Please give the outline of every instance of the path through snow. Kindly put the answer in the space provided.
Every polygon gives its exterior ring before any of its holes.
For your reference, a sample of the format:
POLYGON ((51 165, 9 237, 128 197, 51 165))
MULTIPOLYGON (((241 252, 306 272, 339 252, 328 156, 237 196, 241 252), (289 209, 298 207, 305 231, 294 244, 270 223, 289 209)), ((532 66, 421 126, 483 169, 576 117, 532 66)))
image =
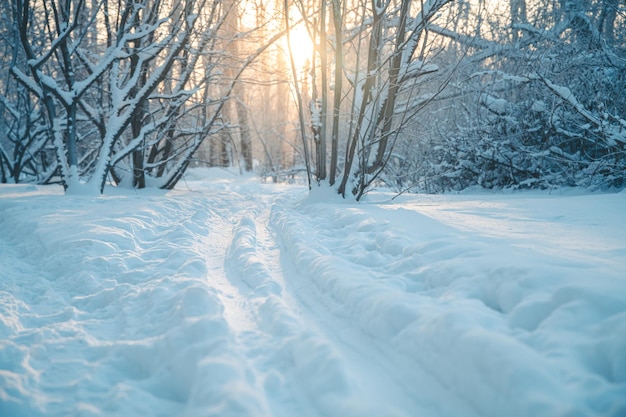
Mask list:
POLYGON ((191 190, 97 197, 60 196, 58 189, 25 186, 1 186, 0 196, 0 416, 359 416, 468 416, 626 416, 626 221, 622 215, 626 194, 584 196, 404 196, 391 203, 384 195, 374 195, 367 204, 350 204, 329 199, 319 190, 307 198, 300 188, 221 178, 212 173, 210 181, 202 182, 204 172, 189 183, 191 190))

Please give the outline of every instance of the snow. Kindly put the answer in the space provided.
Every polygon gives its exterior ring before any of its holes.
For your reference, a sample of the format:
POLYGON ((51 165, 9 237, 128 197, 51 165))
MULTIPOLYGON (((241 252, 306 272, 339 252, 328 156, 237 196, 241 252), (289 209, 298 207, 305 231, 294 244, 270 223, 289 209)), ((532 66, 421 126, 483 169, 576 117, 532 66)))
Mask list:
POLYGON ((360 204, 339 199, 327 186, 308 192, 301 186, 266 184, 222 170, 193 170, 176 191, 125 191, 107 188, 104 196, 62 195, 62 188, 27 185, 0 185, 0 416, 396 416, 509 416, 625 416, 626 408, 626 219, 623 215, 626 193, 594 194, 566 191, 493 194, 476 190, 462 195, 393 195, 376 191, 360 204))
POLYGON ((504 99, 495 97, 487 94, 484 94, 481 98, 483 104, 492 112, 499 115, 505 115, 509 106, 510 106, 508 102, 504 99))
POLYGON ((548 105, 542 100, 538 100, 534 101, 531 107, 532 112, 533 111, 542 113, 547 111, 548 109, 548 105))

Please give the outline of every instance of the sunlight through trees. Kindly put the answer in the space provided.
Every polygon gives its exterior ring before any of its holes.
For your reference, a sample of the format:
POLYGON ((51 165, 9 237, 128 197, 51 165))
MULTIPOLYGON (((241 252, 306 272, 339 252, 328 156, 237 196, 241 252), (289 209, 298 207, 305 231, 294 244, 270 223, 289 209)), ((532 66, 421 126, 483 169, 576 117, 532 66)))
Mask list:
POLYGON ((546 187, 565 185, 596 188, 623 187, 626 168, 626 32, 626 3, 615 0, 496 1, 404 0, 230 0, 216 3, 203 0, 168 1, 1 0, 0 31, 3 51, 0 60, 0 181, 6 182, 62 183, 69 192, 84 189, 102 193, 105 185, 173 188, 189 166, 229 166, 277 181, 310 179, 312 185, 327 183, 345 197, 360 199, 371 187, 382 185, 402 191, 436 192, 471 187, 546 187))

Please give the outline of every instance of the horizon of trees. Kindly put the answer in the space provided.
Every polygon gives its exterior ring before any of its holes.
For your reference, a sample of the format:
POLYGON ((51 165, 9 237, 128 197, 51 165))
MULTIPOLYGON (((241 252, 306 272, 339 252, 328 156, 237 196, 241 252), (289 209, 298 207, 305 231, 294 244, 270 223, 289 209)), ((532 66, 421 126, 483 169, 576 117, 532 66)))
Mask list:
POLYGON ((614 0, 510 0, 506 2, 434 0, 296 0, 292 1, 236 0, 213 2, 202 0, 0 0, 0 47, 0 182, 62 183, 68 192, 103 192, 105 185, 173 188, 189 166, 231 166, 277 180, 305 174, 309 184, 328 183, 342 196, 359 199, 379 183, 399 191, 442 192, 475 186, 529 188, 576 186, 598 189, 625 187, 626 167, 626 1, 614 0))

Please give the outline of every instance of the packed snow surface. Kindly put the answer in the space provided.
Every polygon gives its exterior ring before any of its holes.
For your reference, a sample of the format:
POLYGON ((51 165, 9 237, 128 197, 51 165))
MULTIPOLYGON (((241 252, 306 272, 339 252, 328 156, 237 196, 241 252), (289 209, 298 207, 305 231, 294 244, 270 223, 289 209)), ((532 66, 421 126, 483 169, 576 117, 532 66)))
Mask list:
POLYGON ((489 417, 626 417, 626 194, 536 193, 475 193, 435 196, 371 193, 365 203, 344 202, 322 187, 309 193, 300 186, 265 184, 219 171, 194 171, 175 192, 122 192, 107 188, 104 196, 63 196, 61 188, 24 185, 0 185, 0 417, 73 416, 186 416, 489 417))

